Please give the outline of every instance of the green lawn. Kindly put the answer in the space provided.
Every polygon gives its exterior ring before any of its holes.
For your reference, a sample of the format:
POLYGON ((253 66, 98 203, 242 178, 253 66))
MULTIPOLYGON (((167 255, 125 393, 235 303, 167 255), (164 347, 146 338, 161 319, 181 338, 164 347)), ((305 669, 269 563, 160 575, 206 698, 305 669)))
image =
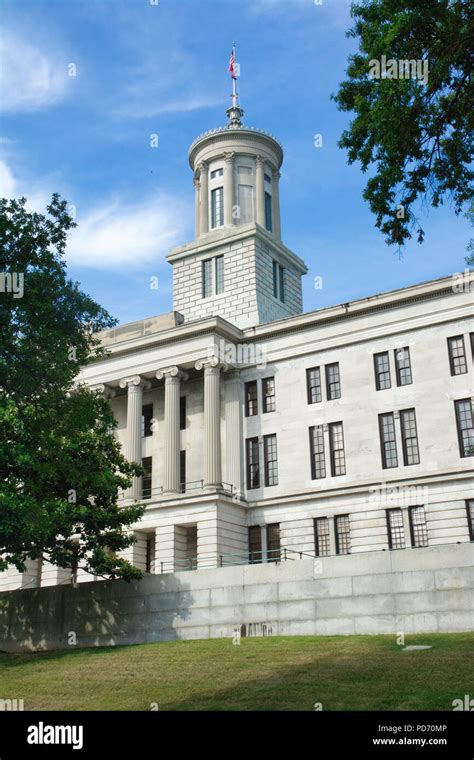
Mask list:
POLYGON ((88 649, 63 652, 0 655, 0 698, 24 699, 26 709, 53 710, 149 710, 151 703, 157 703, 161 710, 314 710, 315 703, 322 703, 322 710, 452 710, 452 699, 474 694, 473 633, 455 634, 421 634, 407 637, 406 644, 430 644, 433 649, 405 652, 396 643, 395 636, 309 637, 242 638, 240 646, 233 646, 231 639, 180 641, 114 648, 88 649))

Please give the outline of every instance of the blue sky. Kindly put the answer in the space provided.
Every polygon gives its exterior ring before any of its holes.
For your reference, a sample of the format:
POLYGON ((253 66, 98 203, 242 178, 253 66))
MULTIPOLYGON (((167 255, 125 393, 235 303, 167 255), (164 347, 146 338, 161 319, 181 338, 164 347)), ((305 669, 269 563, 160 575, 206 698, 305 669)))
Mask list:
POLYGON ((470 232, 469 223, 448 207, 419 212, 427 236, 424 245, 408 244, 402 258, 387 247, 361 194, 366 180, 357 165, 350 166, 336 142, 350 119, 329 98, 344 77, 348 55, 356 45, 344 35, 350 25, 349 0, 324 0, 321 6, 310 0, 158 0, 21 0, 1 0, 2 90, 0 133, 0 183, 2 196, 26 195, 31 208, 42 210, 51 192, 59 192, 75 209, 78 228, 72 233, 67 257, 70 276, 123 323, 171 310, 171 267, 164 259, 169 248, 192 240, 194 191, 186 153, 190 144, 202 131, 224 125, 231 83, 227 70, 230 49, 235 39, 241 71, 240 88, 246 124, 270 131, 282 142, 285 152, 281 183, 282 234, 285 244, 306 261, 309 271, 304 283, 304 305, 306 311, 462 271, 470 232), (323 134, 323 148, 314 147, 314 134, 323 134), (158 134, 159 148, 149 147, 151 134, 158 134), (149 288, 152 277, 159 277, 159 290, 149 288), (314 277, 322 277, 323 289, 314 289, 314 277))

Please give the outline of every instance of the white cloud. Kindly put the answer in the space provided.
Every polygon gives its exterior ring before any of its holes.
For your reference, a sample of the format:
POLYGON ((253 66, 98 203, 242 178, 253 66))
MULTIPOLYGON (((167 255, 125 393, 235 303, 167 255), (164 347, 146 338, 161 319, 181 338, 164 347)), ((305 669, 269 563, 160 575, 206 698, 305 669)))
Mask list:
POLYGON ((18 198, 23 196, 27 198, 26 209, 31 212, 35 211, 40 213, 44 213, 54 191, 51 179, 44 179, 40 181, 17 177, 5 160, 0 160, 0 197, 9 199, 18 198))
POLYGON ((0 88, 2 95, 0 101, 0 106, 4 111, 13 112, 29 112, 41 109, 55 103, 64 97, 68 81, 67 63, 53 57, 26 41, 10 30, 4 28, 0 29, 0 88))
POLYGON ((76 220, 79 226, 70 233, 66 254, 69 263, 92 268, 113 270, 122 267, 137 269, 152 264, 162 263, 163 256, 174 246, 184 241, 187 222, 192 216, 192 211, 181 200, 159 192, 133 207, 127 200, 115 199, 88 213, 82 219, 79 211, 76 220))

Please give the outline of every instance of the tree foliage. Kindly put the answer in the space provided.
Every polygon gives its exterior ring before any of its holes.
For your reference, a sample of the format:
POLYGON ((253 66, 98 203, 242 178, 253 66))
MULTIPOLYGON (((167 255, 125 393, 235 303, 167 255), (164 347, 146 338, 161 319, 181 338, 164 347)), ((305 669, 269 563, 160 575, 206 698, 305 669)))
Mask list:
POLYGON ((139 572, 116 554, 134 541, 126 529, 144 513, 141 506, 120 507, 117 502, 119 490, 130 485, 132 476, 142 474, 141 465, 126 462, 113 432, 116 424, 108 400, 74 382, 82 366, 103 355, 95 332, 114 326, 115 320, 67 277, 64 256, 68 232, 75 224, 67 212, 66 202, 54 195, 45 215, 26 212, 25 199, 0 201, 0 449, 0 571, 11 564, 24 572, 26 560, 40 558, 67 569, 81 567, 92 574, 129 579, 140 576, 139 572))
POLYGON ((371 174, 364 191, 364 196, 376 218, 376 226, 385 234, 387 243, 402 246, 416 229, 418 241, 423 243, 424 233, 414 212, 417 202, 435 207, 448 200, 453 203, 455 213, 459 214, 472 196, 472 158, 474 115, 472 76, 474 27, 474 7, 469 0, 364 0, 352 4, 351 13, 355 23, 347 35, 359 39, 359 50, 350 57, 346 78, 334 97, 341 110, 355 112, 356 116, 339 140, 339 146, 347 150, 349 163, 360 161, 363 171, 371 174), (427 67, 428 77, 405 77, 415 71, 412 66, 404 68, 404 77, 393 78, 388 75, 375 79, 373 61, 382 61, 382 55, 389 61, 419 61, 427 67))

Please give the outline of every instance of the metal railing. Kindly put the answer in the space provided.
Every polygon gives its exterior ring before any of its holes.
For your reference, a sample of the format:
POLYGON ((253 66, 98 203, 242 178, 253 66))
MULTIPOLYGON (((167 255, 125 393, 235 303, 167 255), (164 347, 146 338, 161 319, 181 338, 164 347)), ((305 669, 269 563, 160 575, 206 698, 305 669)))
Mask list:
POLYGON ((287 547, 276 549, 239 552, 230 552, 220 553, 215 551, 203 552, 197 556, 159 562, 154 571, 161 574, 182 571, 208 569, 219 567, 237 566, 241 565, 278 563, 297 560, 304 557, 317 558, 315 554, 287 547))

